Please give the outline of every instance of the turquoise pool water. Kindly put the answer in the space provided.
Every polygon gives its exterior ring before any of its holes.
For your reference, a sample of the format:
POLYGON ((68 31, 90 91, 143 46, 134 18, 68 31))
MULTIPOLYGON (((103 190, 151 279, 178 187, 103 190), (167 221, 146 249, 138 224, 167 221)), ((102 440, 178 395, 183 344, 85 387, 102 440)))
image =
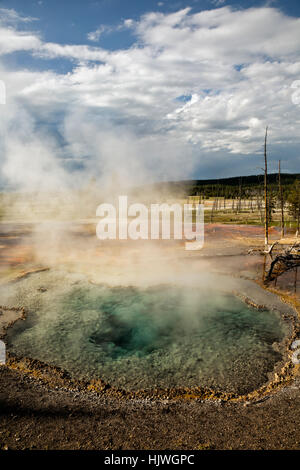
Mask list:
POLYGON ((146 288, 130 287, 113 287, 91 284, 84 277, 49 273, 41 273, 19 282, 17 290, 5 292, 12 303, 25 305, 31 312, 26 321, 19 321, 10 329, 8 335, 9 349, 15 353, 37 359, 64 368, 76 377, 87 378, 101 378, 112 385, 128 389, 135 389, 161 387, 204 386, 229 392, 246 393, 265 383, 276 364, 283 358, 276 347, 288 332, 278 313, 265 310, 259 311, 250 307, 232 294, 222 292, 215 287, 208 289, 175 285, 159 285, 146 288))

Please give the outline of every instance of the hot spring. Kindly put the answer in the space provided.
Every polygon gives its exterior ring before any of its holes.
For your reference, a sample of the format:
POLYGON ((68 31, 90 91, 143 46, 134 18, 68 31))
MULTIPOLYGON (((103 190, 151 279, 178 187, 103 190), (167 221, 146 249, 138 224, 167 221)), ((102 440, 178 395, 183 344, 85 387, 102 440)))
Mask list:
MULTIPOLYGON (((254 390, 267 382, 276 365, 284 359, 280 346, 289 333, 289 326, 281 319, 280 307, 259 309, 252 308, 223 286, 224 277, 216 278, 215 285, 209 288, 187 283, 153 285, 149 287, 112 286, 92 283, 83 275, 51 271, 32 275, 13 285, 2 287, 0 293, 7 305, 24 306, 29 313, 25 321, 18 321, 7 331, 8 350, 19 356, 29 357, 63 368, 76 378, 100 378, 111 385, 128 390, 201 386, 223 391, 242 394, 254 390)), ((255 285, 257 295, 263 297, 270 295, 255 285)), ((274 301, 268 297, 265 306, 274 301)), ((249 285, 244 283, 243 289, 248 289, 249 285)))

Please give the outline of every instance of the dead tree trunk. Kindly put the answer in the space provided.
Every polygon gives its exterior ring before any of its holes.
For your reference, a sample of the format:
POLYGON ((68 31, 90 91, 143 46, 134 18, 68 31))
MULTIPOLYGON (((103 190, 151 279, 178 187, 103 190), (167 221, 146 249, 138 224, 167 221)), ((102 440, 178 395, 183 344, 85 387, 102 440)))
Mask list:
POLYGON ((279 159, 278 177, 279 191, 280 204, 281 210, 281 238, 285 237, 284 236, 284 209, 283 192, 281 182, 281 163, 279 159))
POLYGON ((267 125, 265 134, 264 155, 265 168, 264 177, 264 183, 265 203, 265 243, 266 249, 268 246, 268 225, 269 220, 268 201, 268 194, 267 177, 268 173, 267 160, 267 141, 268 131, 268 127, 267 125))
POLYGON ((267 283, 274 280, 282 274, 290 270, 297 268, 300 264, 300 245, 294 245, 283 253, 276 256, 271 263, 269 271, 266 276, 264 281, 267 283))

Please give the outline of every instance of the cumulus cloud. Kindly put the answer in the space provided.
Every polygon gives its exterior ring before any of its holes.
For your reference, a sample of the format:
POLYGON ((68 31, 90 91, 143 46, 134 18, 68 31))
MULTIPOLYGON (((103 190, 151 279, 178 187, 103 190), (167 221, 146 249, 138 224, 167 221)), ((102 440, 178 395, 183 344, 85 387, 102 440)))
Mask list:
POLYGON ((225 4, 224 3, 227 1, 225 0, 211 0, 211 3, 216 6, 220 6, 225 4))
POLYGON ((99 40, 101 35, 107 31, 107 27, 104 25, 100 25, 96 30, 88 33, 87 36, 88 40, 96 42, 99 40))
POLYGON ((22 15, 21 15, 13 9, 0 8, 0 23, 3 24, 10 24, 17 25, 17 24, 22 22, 24 23, 28 23, 37 20, 36 18, 30 17, 26 17, 22 15))
POLYGON ((94 31, 89 32, 87 35, 87 39, 90 41, 94 42, 98 42, 100 38, 102 35, 111 33, 115 32, 119 32, 124 30, 133 28, 135 24, 135 21, 129 18, 122 21, 121 23, 114 26, 105 25, 101 25, 94 31))
MULTIPOLYGON (((23 109, 32 121, 31 131, 39 154, 44 150, 36 144, 40 139, 47 148, 45 160, 39 168, 40 172, 58 174, 59 181, 68 177, 65 161, 82 161, 82 167, 88 174, 110 172, 115 168, 132 179, 136 175, 171 178, 192 175, 195 168, 207 168, 208 161, 215 162, 217 172, 227 162, 227 176, 238 171, 235 161, 248 172, 255 172, 258 165, 243 167, 241 156, 261 153, 264 128, 269 123, 273 148, 285 149, 286 166, 293 170, 297 164, 294 149, 299 143, 299 107, 292 103, 292 83, 300 77, 300 60, 299 19, 287 16, 275 8, 255 8, 236 10, 224 7, 193 14, 188 7, 173 13, 150 12, 138 20, 126 19, 121 28, 131 28, 136 36, 136 41, 131 48, 111 51, 83 44, 75 45, 46 43, 39 35, 16 27, 0 26, 0 55, 22 49, 39 58, 62 58, 75 62, 72 71, 63 75, 52 71, 43 72, 17 71, 2 67, 2 75, 10 85, 8 95, 16 113, 23 109), (41 136, 40 122, 45 123, 41 136), (55 159, 55 165, 50 165, 51 158, 55 159), (292 161, 288 162, 289 148, 292 161), (44 138, 46 131, 52 137, 44 138)), ((7 125, 3 133, 4 142, 8 142, 3 175, 13 181, 13 173, 9 164, 12 153, 22 153, 21 145, 16 149, 9 143, 13 138, 7 125)), ((25 161, 32 149, 24 154, 25 161)), ((31 169, 38 173, 37 166, 31 169)))
POLYGON ((20 23, 29 23, 35 20, 35 18, 29 17, 25 17, 17 13, 15 10, 11 9, 0 8, 0 55, 4 54, 8 54, 20 50, 33 50, 40 47, 41 43, 39 38, 37 34, 28 32, 19 31, 16 29, 20 23))
POLYGON ((38 49, 41 45, 41 42, 39 38, 33 34, 20 32, 7 28, 2 28, 0 25, 0 55, 7 54, 18 51, 30 51, 38 49))

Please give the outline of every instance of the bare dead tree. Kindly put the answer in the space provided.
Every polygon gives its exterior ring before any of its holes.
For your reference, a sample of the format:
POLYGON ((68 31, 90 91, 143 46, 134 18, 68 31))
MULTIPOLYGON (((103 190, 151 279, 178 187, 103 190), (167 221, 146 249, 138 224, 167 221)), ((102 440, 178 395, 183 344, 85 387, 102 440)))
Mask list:
POLYGON ((253 205, 253 194, 251 191, 250 196, 250 208, 252 214, 254 212, 253 205))
POLYGON ((240 177, 239 182, 239 193, 237 207, 236 213, 241 212, 242 206, 242 180, 240 177))
POLYGON ((284 236, 284 207, 283 192, 281 182, 281 162, 279 159, 278 174, 279 193, 281 212, 281 238, 285 237, 284 236))
POLYGON ((265 203, 265 243, 266 249, 268 246, 268 231, 269 221, 268 200, 268 192, 267 177, 268 173, 267 158, 267 141, 268 131, 268 127, 267 125, 265 134, 264 155, 265 168, 264 173, 264 183, 265 203))
POLYGON ((300 266, 300 244, 295 243, 294 245, 287 249, 282 253, 277 255, 273 260, 270 266, 270 268, 265 278, 265 282, 267 283, 274 280, 278 277, 284 273, 288 271, 296 268, 300 266))
POLYGON ((210 215, 210 223, 213 223, 214 215, 215 210, 216 212, 216 198, 213 202, 210 215))

